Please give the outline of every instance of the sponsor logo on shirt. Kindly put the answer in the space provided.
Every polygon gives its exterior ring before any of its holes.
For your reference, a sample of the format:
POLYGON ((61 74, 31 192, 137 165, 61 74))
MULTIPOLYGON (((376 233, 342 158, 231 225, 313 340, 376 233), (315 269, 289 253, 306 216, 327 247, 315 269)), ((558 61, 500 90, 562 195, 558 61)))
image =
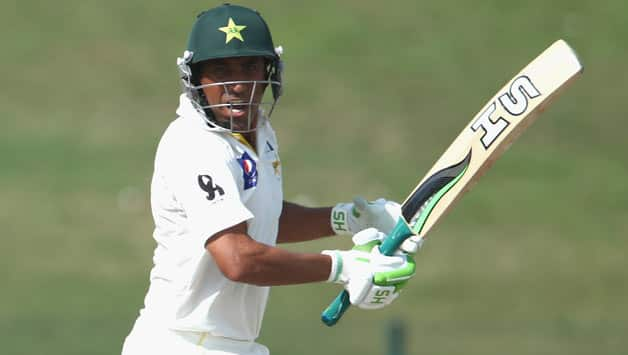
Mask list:
POLYGON ((257 186, 258 175, 255 161, 251 158, 247 152, 244 152, 241 157, 237 159, 237 160, 241 167, 243 172, 244 188, 245 190, 257 186))
POLYGON ((209 175, 198 175, 198 183, 200 188, 207 193, 206 198, 211 201, 215 199, 217 195, 221 196, 224 195, 224 191, 222 187, 214 183, 212 179, 209 175))

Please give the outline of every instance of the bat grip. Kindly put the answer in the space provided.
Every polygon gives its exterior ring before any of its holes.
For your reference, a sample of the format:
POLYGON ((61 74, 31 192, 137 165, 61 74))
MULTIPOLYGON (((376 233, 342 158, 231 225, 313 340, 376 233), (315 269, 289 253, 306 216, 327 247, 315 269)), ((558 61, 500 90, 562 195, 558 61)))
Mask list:
MULTIPOLYGON (((407 238, 413 234, 410 228, 404 219, 400 217, 397 223, 389 235, 387 236, 379 247, 380 252, 385 255, 392 255, 407 238)), ((322 313, 321 318, 322 322, 328 326, 332 326, 335 325, 350 306, 349 293, 344 289, 330 304, 322 313)))

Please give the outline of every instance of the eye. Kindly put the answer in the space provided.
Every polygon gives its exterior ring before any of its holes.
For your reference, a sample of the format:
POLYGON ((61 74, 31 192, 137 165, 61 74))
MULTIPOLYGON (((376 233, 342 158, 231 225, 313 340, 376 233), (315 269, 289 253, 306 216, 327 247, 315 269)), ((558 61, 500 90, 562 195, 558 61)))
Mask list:
POLYGON ((228 75, 229 73, 228 69, 226 65, 213 65, 210 70, 210 74, 215 77, 224 77, 228 75))
POLYGON ((260 72, 262 68, 262 65, 258 62, 250 62, 245 65, 245 69, 247 73, 255 74, 256 73, 260 72))

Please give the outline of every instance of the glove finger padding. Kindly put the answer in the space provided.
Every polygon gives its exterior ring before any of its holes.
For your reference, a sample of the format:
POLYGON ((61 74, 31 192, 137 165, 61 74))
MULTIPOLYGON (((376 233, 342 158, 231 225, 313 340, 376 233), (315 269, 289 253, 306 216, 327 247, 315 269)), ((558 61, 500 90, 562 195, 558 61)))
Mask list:
POLYGON ((372 252, 374 260, 381 259, 385 261, 379 261, 380 270, 374 273, 373 278, 373 284, 381 286, 397 286, 401 283, 404 283, 415 275, 416 268, 416 264, 413 256, 402 252, 398 252, 392 257, 382 255, 378 248, 374 248, 372 252))
POLYGON ((349 293, 349 299, 352 304, 357 305, 363 302, 371 289, 372 283, 372 275, 365 275, 362 277, 357 277, 350 279, 345 287, 349 293))
POLYGON ((349 294, 349 301, 360 308, 373 309, 381 308, 389 304, 397 298, 399 291, 415 273, 415 263, 412 256, 402 252, 389 256, 381 254, 378 247, 384 234, 373 228, 369 228, 357 233, 353 239, 356 245, 352 250, 344 251, 323 251, 323 253, 332 257, 332 267, 328 281, 342 283, 349 294))
POLYGON ((369 284, 367 290, 360 293, 365 295, 362 300, 352 300, 350 296, 351 303, 363 309, 377 309, 382 308, 390 304, 398 297, 401 290, 415 273, 416 266, 413 257, 406 255, 402 256, 407 258, 404 267, 384 272, 379 272, 374 274, 372 284, 369 284))
POLYGON ((355 246, 354 246, 353 250, 359 250, 367 252, 371 252, 374 246, 380 244, 386 236, 384 233, 380 232, 374 228, 367 228, 355 234, 352 238, 352 240, 355 246), (373 242, 378 242, 374 245, 373 242))
POLYGON ((354 197, 353 202, 353 203, 357 212, 360 213, 364 211, 368 206, 368 201, 364 198, 362 196, 361 196, 354 197))
POLYGON ((424 242, 424 237, 421 237, 417 235, 412 235, 412 236, 403 241, 399 249, 404 252, 412 255, 416 253, 422 246, 424 242))
POLYGON ((399 204, 393 201, 389 201, 382 198, 369 202, 362 197, 355 197, 352 203, 339 203, 332 209, 331 218, 331 226, 335 234, 355 234, 364 229, 373 227, 385 233, 390 233, 401 215, 401 208, 399 204))
POLYGON ((416 269, 416 265, 413 257, 402 252, 398 253, 393 257, 382 255, 378 247, 379 241, 376 246, 371 249, 371 263, 377 265, 378 271, 373 274, 372 282, 364 285, 366 290, 353 287, 352 292, 359 294, 352 298, 350 292, 350 302, 362 309, 377 309, 382 308, 392 303, 399 295, 400 290, 402 289, 410 278, 414 276, 416 269))

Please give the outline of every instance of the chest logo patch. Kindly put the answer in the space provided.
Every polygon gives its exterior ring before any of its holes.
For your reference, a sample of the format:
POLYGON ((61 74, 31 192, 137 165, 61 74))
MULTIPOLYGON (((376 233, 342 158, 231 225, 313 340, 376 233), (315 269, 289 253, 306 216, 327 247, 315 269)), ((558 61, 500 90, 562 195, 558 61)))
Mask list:
POLYGON ((256 162, 251 158, 247 152, 244 152, 241 157, 237 159, 237 160, 241 167, 243 172, 244 188, 245 190, 257 186, 258 174, 256 164, 256 162))
POLYGON ((222 187, 214 183, 212 179, 209 175, 198 175, 198 183, 200 188, 208 194, 206 198, 211 201, 215 199, 217 193, 220 196, 224 195, 224 191, 222 187))

